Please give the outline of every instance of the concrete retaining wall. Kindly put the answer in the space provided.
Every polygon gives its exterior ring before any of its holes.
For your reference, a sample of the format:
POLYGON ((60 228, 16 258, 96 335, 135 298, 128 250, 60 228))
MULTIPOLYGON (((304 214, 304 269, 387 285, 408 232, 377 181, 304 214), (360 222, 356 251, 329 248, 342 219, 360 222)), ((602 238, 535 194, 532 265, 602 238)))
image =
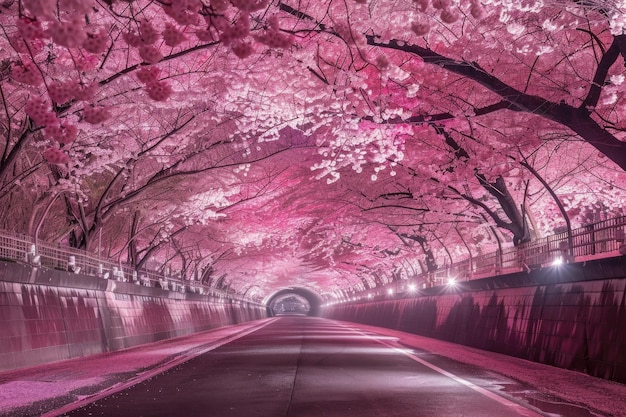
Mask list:
POLYGON ((243 303, 226 303, 200 294, 175 292, 86 276, 69 274, 65 272, 11 263, 0 263, 0 371, 19 368, 76 357, 116 350, 155 341, 265 317, 266 311, 265 306, 243 303))
POLYGON ((604 276, 625 275, 622 259, 618 261, 589 263, 585 265, 568 265, 558 274, 549 271, 499 278, 499 283, 494 285, 494 281, 472 282, 470 287, 458 289, 430 288, 427 293, 398 300, 383 299, 367 303, 342 304, 325 308, 322 313, 325 317, 386 327, 449 341, 587 373, 594 376, 626 383, 626 280, 622 278, 600 279, 604 276), (535 282, 535 285, 515 286, 521 282, 535 282))

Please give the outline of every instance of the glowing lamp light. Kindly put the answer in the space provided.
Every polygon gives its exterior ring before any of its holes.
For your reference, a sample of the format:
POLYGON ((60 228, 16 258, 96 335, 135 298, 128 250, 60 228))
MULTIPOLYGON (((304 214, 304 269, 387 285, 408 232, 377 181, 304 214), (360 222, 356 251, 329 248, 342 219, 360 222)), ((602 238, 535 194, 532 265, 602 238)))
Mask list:
POLYGON ((371 299, 372 298, 372 294, 368 294, 368 299, 371 299))
POLYGON ((455 279, 453 278, 448 278, 448 286, 453 287, 457 286, 455 285, 457 284, 455 279))
POLYGON ((387 293, 389 294, 387 295, 393 295, 394 292, 393 289, 388 289, 387 293))
POLYGON ((416 291, 417 289, 416 285, 414 284, 410 284, 408 287, 409 291, 412 293, 416 291))
POLYGON ((554 266, 559 266, 563 264, 563 259, 560 257, 559 257, 555 259, 552 264, 554 266))

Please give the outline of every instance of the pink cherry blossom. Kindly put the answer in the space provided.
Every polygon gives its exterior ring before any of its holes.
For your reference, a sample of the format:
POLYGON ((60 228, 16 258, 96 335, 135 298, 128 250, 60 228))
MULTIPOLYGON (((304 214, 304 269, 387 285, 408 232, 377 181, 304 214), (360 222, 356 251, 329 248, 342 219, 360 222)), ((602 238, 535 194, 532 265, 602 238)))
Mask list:
POLYGON ((43 155, 47 162, 51 164, 67 164, 70 160, 68 155, 62 151, 53 147, 51 147, 46 149, 43 153, 43 155))
POLYGON ((187 279, 198 279, 223 290, 242 293, 259 284, 259 297, 285 286, 305 286, 331 297, 446 270, 457 261, 470 259, 475 267, 483 267, 497 248, 514 251, 521 245, 626 214, 626 71, 623 66, 626 19, 626 7, 619 2, 452 0, 346 1, 189 0, 113 2, 110 7, 101 2, 69 0, 18 0, 3 4, 0 71, 0 131, 0 227, 31 236, 42 215, 39 238, 113 256, 136 267, 165 268, 187 279))

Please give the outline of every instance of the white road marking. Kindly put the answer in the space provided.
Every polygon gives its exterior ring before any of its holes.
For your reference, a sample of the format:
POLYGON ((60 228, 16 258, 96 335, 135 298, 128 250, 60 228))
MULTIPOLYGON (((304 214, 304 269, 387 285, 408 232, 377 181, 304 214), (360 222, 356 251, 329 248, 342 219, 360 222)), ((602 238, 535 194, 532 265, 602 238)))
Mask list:
POLYGON ((542 415, 508 399, 488 390, 474 384, 425 360, 409 352, 405 349, 395 346, 384 340, 369 335, 357 329, 348 326, 340 325, 340 326, 357 333, 386 346, 391 349, 406 356, 415 361, 471 389, 490 399, 514 410, 516 415, 524 417, 541 417, 542 415))
POLYGON ((184 354, 176 358, 157 368, 145 372, 133 378, 120 383, 116 384, 97 393, 86 397, 44 414, 40 417, 56 417, 75 410, 93 402, 117 393, 165 372, 170 369, 203 354, 246 336, 263 328, 279 319, 273 318, 262 324, 243 331, 234 335, 219 340, 203 349, 192 354, 184 354))

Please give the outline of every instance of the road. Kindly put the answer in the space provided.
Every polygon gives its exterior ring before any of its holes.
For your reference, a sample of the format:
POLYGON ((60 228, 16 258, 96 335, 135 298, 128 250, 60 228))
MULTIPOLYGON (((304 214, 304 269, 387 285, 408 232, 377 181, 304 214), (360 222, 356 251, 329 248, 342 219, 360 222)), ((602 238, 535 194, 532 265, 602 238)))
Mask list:
POLYGON ((403 346, 392 338, 362 331, 353 325, 313 317, 281 317, 257 330, 120 391, 62 415, 73 416, 219 416, 287 417, 352 416, 366 417, 399 416, 466 416, 494 417, 546 415, 524 402, 524 397, 517 398, 503 393, 502 387, 507 386, 509 391, 524 392, 524 387, 511 387, 517 383, 496 374, 403 346))

